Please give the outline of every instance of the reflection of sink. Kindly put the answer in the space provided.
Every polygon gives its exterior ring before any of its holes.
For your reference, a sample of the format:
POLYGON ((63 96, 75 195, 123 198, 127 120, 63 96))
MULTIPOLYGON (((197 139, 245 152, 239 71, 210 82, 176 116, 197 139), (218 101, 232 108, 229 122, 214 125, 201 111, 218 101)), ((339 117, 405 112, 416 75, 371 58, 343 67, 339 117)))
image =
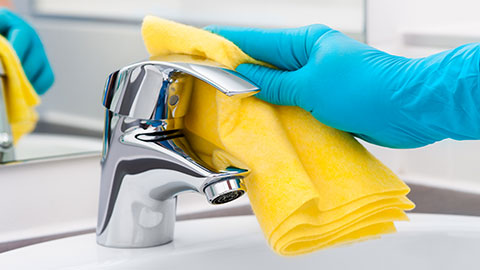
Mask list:
POLYGON ((101 139, 77 136, 52 134, 32 133, 21 138, 15 148, 15 154, 16 160, 25 160, 42 158, 47 157, 59 156, 90 152, 100 152, 102 147, 102 143, 101 139))
POLYGON ((416 214, 410 214, 411 222, 402 222, 397 224, 399 233, 384 236, 379 240, 368 241, 348 246, 321 251, 305 256, 290 258, 277 256, 268 247, 254 217, 248 216, 203 219, 177 222, 175 238, 174 242, 160 247, 141 249, 114 249, 97 246, 94 234, 90 234, 62 239, 15 250, 0 255, 0 269, 230 269, 370 269, 393 269, 479 269, 478 257, 480 250, 480 217, 416 214))

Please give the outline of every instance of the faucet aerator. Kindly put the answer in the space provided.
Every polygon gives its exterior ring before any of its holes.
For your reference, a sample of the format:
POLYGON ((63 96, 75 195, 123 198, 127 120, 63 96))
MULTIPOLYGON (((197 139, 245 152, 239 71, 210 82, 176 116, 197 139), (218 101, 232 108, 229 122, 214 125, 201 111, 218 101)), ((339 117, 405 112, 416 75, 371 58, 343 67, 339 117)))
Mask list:
POLYGON ((207 198, 208 202, 214 205, 224 204, 234 200, 242 196, 246 191, 242 178, 235 178, 233 179, 229 179, 213 183, 205 187, 204 192, 207 198))

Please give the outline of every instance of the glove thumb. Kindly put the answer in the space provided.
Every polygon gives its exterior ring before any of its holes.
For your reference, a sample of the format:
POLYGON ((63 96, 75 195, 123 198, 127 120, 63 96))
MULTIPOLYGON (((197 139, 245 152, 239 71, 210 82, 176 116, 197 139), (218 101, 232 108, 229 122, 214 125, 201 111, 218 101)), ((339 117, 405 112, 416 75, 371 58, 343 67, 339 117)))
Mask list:
POLYGON ((279 105, 296 106, 296 99, 298 96, 298 84, 295 83, 295 79, 296 71, 284 71, 253 64, 241 64, 236 69, 236 71, 248 78, 262 90, 255 96, 267 102, 279 105))

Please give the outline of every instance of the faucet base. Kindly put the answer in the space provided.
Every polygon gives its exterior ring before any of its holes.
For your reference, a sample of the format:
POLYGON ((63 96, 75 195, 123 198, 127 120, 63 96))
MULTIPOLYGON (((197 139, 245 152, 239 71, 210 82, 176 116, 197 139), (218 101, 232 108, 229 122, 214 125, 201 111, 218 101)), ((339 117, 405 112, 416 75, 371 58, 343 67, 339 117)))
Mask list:
POLYGON ((136 175, 130 175, 124 178, 120 187, 120 191, 115 206, 112 210, 112 214, 107 228, 102 231, 97 231, 97 243, 103 246, 121 248, 144 248, 162 245, 172 241, 174 233, 174 226, 176 218, 176 196, 165 199, 157 197, 151 185, 161 179, 156 178, 153 172, 149 171, 136 175))
POLYGON ((113 220, 113 224, 119 224, 116 228, 112 227, 106 232, 97 235, 97 243, 103 246, 118 248, 144 248, 162 245, 173 241, 175 217, 176 197, 153 205, 146 205, 140 202, 134 203, 131 205, 129 213, 132 222, 128 224, 120 224, 113 220))

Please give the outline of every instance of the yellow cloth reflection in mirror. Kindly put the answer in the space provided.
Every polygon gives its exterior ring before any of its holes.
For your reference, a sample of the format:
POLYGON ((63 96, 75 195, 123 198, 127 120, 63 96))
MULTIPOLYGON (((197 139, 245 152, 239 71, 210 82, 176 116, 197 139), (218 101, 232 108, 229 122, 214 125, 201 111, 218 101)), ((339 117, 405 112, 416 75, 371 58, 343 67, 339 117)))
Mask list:
MULTIPOLYGON (((198 140, 192 142, 192 146, 206 162, 218 169, 224 169, 239 162, 245 163, 253 172, 245 181, 250 202, 266 238, 273 249, 283 255, 297 255, 328 247, 377 237, 395 231, 393 221, 407 220, 404 210, 412 209, 415 205, 405 197, 410 189, 391 171, 373 156, 349 134, 329 127, 319 122, 309 113, 297 107, 277 106, 266 103, 254 97, 232 100, 204 82, 195 81, 191 104, 185 120, 185 128, 236 157, 239 161, 233 160, 198 140)), ((228 40, 203 30, 154 17, 148 16, 144 19, 142 32, 145 44, 150 55, 189 54, 207 58, 233 69, 241 63, 263 64, 248 56, 228 40)))
POLYGON ((11 45, 3 36, 0 36, 0 57, 5 73, 3 80, 3 86, 9 123, 10 123, 13 137, 15 143, 19 140, 21 136, 30 132, 34 129, 39 116, 33 108, 40 103, 40 99, 25 74, 20 61, 11 45))

